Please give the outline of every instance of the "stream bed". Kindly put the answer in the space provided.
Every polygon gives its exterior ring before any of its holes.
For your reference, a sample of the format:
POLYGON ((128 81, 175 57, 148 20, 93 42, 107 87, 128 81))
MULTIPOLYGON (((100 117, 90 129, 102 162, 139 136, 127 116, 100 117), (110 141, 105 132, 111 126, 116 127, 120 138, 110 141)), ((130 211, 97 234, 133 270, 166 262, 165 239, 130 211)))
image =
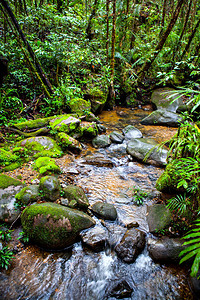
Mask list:
MULTIPOLYGON (((146 217, 146 204, 154 201, 159 195, 155 188, 156 179, 162 174, 163 169, 150 165, 145 165, 130 158, 126 152, 126 141, 121 144, 113 144, 107 148, 97 150, 88 145, 78 157, 67 155, 58 160, 63 171, 60 180, 65 184, 65 178, 71 179, 73 183, 82 187, 87 195, 91 206, 97 201, 101 201, 114 204, 117 210, 118 218, 116 222, 106 221, 102 222, 96 218, 96 226, 107 231, 108 237, 108 242, 104 250, 99 252, 94 252, 86 247, 78 240, 73 247, 62 252, 47 252, 32 245, 23 248, 17 253, 10 270, 0 272, 0 299, 13 300, 22 299, 39 300, 90 300, 117 299, 117 295, 113 295, 112 290, 120 283, 125 281, 132 290, 131 296, 123 298, 136 300, 151 299, 193 299, 189 286, 186 270, 177 265, 166 266, 154 263, 148 254, 146 247, 133 264, 128 264, 119 259, 113 249, 127 230, 126 226, 133 222, 137 222, 140 229, 149 235, 146 217), (133 200, 133 190, 136 186, 149 194, 142 206, 136 206, 133 200), (97 162, 103 158, 110 159, 114 166, 100 166, 96 163, 88 163, 87 156, 95 158, 97 162)), ((107 127, 107 135, 114 130, 122 131, 126 125, 133 125, 140 129, 144 137, 151 137, 160 143, 171 138, 177 129, 157 126, 144 126, 139 123, 142 118, 149 114, 149 110, 136 110, 117 108, 111 112, 103 112, 100 117, 101 122, 107 127)), ((17 228, 13 234, 17 237, 21 229, 17 228)))

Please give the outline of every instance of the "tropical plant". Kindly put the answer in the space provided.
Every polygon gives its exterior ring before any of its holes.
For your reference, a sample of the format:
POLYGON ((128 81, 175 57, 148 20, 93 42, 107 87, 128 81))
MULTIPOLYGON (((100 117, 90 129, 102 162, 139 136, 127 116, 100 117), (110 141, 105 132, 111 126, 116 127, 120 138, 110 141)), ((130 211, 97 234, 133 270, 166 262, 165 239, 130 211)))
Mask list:
POLYGON ((0 239, 2 239, 4 241, 9 242, 7 241, 11 240, 11 234, 13 231, 14 230, 5 229, 5 230, 1 228, 0 229, 0 239))
POLYGON ((25 245, 26 244, 29 242, 29 236, 23 231, 19 233, 19 235, 18 240, 22 241, 25 245))
POLYGON ((132 192, 133 200, 138 206, 143 205, 144 201, 144 197, 145 199, 148 195, 148 193, 141 189, 137 187, 133 186, 133 188, 131 188, 132 192))
POLYGON ((0 251, 0 266, 1 268, 5 268, 7 270, 10 265, 12 259, 14 258, 13 253, 7 246, 5 247, 3 247, 0 251))
POLYGON ((179 256, 183 256, 181 260, 180 259, 180 263, 187 261, 192 258, 194 259, 192 264, 191 271, 190 275, 193 277, 197 276, 198 271, 200 267, 200 219, 198 219, 194 222, 193 227, 183 238, 185 240, 186 240, 183 244, 183 246, 186 246, 186 249, 182 250, 179 255, 179 256))

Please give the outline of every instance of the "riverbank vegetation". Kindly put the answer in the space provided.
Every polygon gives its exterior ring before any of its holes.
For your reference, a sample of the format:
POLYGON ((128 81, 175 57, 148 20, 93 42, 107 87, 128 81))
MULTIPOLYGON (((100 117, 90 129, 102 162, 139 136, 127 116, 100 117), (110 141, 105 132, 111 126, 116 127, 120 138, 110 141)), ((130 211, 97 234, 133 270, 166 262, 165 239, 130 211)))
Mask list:
MULTIPOLYGON (((197 220, 191 230, 185 237, 188 248, 182 252, 184 256, 183 261, 195 256, 191 275, 196 276, 199 268, 200 256, 199 216, 200 212, 200 154, 199 150, 200 140, 199 112, 200 100, 200 72, 199 68, 200 54, 200 6, 199 1, 195 0, 186 1, 182 0, 168 1, 164 0, 138 1, 132 0, 120 1, 98 0, 50 1, 26 0, 10 1, 0 0, 0 124, 1 128, 0 141, 4 146, 6 142, 22 138, 10 129, 13 123, 20 123, 30 120, 65 114, 72 111, 72 103, 84 101, 87 106, 90 101, 93 113, 98 113, 100 108, 93 105, 95 101, 106 109, 112 109, 116 104, 132 108, 149 102, 151 92, 156 88, 166 86, 172 87, 178 90, 176 97, 183 96, 188 106, 183 116, 184 120, 180 125, 176 134, 169 144, 168 164, 164 173, 157 183, 157 188, 162 191, 172 191, 177 195, 170 199, 166 205, 176 216, 179 223, 183 221, 186 230, 197 220)), ((15 162, 27 156, 18 149, 14 155, 5 158, 1 152, 0 160, 5 166, 7 162, 15 162)), ((83 111, 85 116, 90 115, 87 107, 83 111)), ((7 255, 6 249, 1 249, 2 255, 7 255)), ((2 261, 5 266, 8 264, 2 261)))

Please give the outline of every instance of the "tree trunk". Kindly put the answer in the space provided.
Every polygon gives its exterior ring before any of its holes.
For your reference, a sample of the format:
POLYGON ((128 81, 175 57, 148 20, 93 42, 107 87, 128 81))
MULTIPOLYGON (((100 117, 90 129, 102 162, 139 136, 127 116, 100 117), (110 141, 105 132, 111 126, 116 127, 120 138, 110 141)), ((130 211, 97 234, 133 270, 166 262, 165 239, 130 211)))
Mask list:
POLYGON ((189 49, 191 43, 198 28, 200 24, 200 19, 199 19, 189 38, 188 42, 182 54, 181 59, 181 61, 189 49))
POLYGON ((167 0, 164 0, 163 5, 162 17, 161 24, 162 29, 161 30, 162 32, 164 25, 166 12, 166 8, 167 0))
POLYGON ((97 9, 98 9, 99 1, 100 0, 94 0, 94 5, 92 6, 94 6, 91 14, 89 20, 88 25, 86 29, 86 37, 90 40, 92 40, 93 35, 92 32, 92 19, 95 17, 97 9))
POLYGON ((106 30, 106 61, 108 64, 109 56, 109 6, 110 0, 106 0, 106 25, 107 23, 106 30))
POLYGON ((152 58, 151 58, 145 62, 139 73, 140 74, 138 78, 139 81, 142 80, 145 74, 149 69, 154 61, 155 60, 162 49, 167 38, 171 32, 178 18, 182 5, 183 4, 185 0, 179 0, 173 15, 169 24, 167 28, 161 37, 159 42, 153 53, 152 58))
POLYGON ((115 48, 116 30, 116 0, 113 0, 113 16, 112 37, 112 41, 111 58, 111 75, 110 92, 110 100, 108 104, 109 108, 113 109, 113 107, 115 103, 115 99, 114 82, 114 76, 115 58, 115 48))
POLYGON ((31 47, 25 37, 14 15, 10 7, 6 1, 4 0, 0 0, 0 2, 2 5, 4 9, 10 18, 14 26, 20 37, 27 49, 33 61, 40 76, 45 86, 48 87, 49 92, 52 94, 53 94, 53 90, 51 85, 49 81, 44 73, 40 64, 31 47))

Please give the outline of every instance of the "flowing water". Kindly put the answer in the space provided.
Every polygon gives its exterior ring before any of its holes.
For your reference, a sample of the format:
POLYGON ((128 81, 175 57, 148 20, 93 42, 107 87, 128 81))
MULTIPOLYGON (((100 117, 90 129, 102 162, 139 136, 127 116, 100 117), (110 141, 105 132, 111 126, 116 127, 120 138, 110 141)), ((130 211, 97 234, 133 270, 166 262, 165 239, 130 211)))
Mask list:
MULTIPOLYGON (((118 259, 113 249, 126 231, 126 226, 132 222, 138 222, 141 229, 149 235, 146 219, 146 204, 154 201, 158 194, 155 188, 155 182, 162 173, 163 169, 148 165, 145 165, 131 159, 126 152, 126 141, 120 145, 111 145, 108 149, 94 150, 89 144, 80 157, 73 159, 66 156, 62 158, 63 171, 62 178, 63 183, 66 177, 83 188, 92 204, 98 200, 114 204, 118 214, 118 220, 114 222, 96 220, 98 228, 104 228, 107 232, 109 242, 104 251, 95 253, 78 242, 71 248, 62 252, 50 253, 31 245, 21 249, 17 254, 13 264, 9 271, 0 273, 0 299, 14 300, 18 299, 67 300, 92 300, 115 299, 110 293, 117 284, 125 280, 133 291, 127 299, 141 300, 146 299, 192 299, 185 271, 178 266, 167 266, 154 263, 149 256, 146 247, 133 264, 127 264, 118 259), (134 206, 132 191, 133 187, 138 187, 148 192, 148 196, 143 206, 134 206), (101 166, 97 163, 91 165, 87 159, 88 155, 94 157, 99 162, 102 158, 109 158, 115 167, 101 166)), ((130 124, 134 125, 143 132, 144 137, 153 137, 159 142, 169 139, 175 133, 177 129, 154 126, 142 126, 138 122, 150 112, 143 110, 133 110, 119 108, 112 112, 103 112, 100 118, 109 133, 113 130, 122 130, 125 126, 130 124)), ((16 237, 20 229, 17 229, 14 233, 16 237)))

